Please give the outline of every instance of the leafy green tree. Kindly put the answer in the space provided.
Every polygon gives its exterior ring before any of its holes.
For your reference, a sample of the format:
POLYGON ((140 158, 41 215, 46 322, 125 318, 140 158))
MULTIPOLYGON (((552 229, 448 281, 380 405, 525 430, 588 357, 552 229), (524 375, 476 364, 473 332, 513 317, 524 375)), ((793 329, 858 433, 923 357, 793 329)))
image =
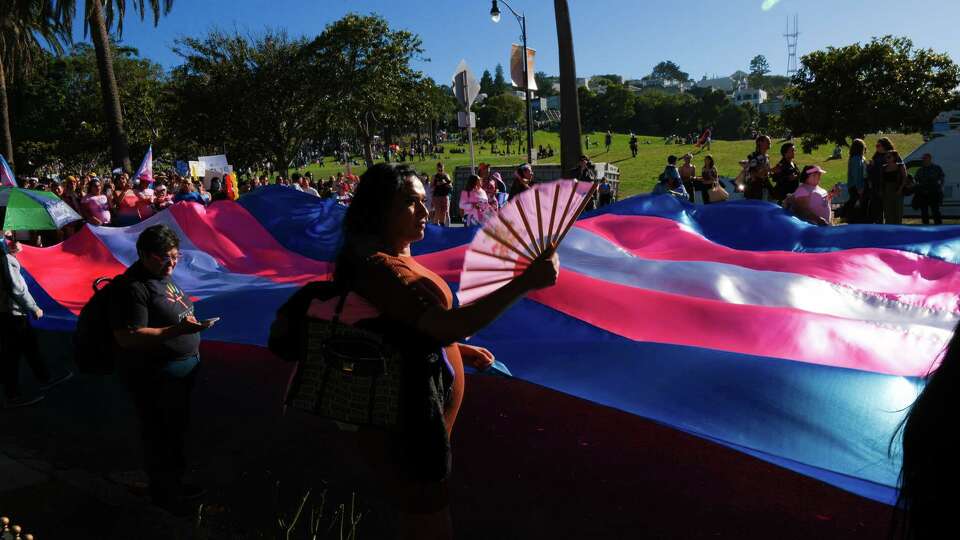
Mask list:
POLYGON ((10 165, 14 167, 14 153, 11 129, 10 109, 7 92, 8 78, 12 81, 32 68, 36 59, 46 57, 42 47, 45 43, 49 48, 58 54, 62 53, 63 43, 69 42, 69 29, 56 19, 49 3, 32 0, 2 0, 0 4, 0 153, 4 154, 10 165))
MULTIPOLYGON (((12 113, 19 120, 13 125, 17 152, 25 159, 21 159, 22 170, 30 173, 35 164, 60 162, 67 170, 85 171, 104 163, 110 164, 107 140, 109 129, 102 104, 97 58, 92 45, 80 43, 59 57, 45 52, 34 60, 35 67, 14 88, 11 97, 12 113)), ((118 90, 128 116, 127 131, 133 149, 140 154, 153 142, 157 148, 169 148, 171 144, 166 137, 180 134, 183 126, 179 119, 165 113, 163 104, 167 90, 167 81, 161 66, 140 57, 136 49, 113 44, 111 53, 119 83, 118 90)))
POLYGON ((688 73, 682 71, 678 65, 671 61, 662 61, 653 68, 651 75, 655 78, 666 80, 675 80, 685 82, 689 80, 690 78, 688 73))
POLYGON ((505 128, 513 126, 523 121, 525 109, 523 100, 511 94, 501 94, 496 96, 488 98, 481 104, 477 112, 477 120, 478 126, 500 128, 505 128))
POLYGON ((495 87, 493 77, 489 70, 484 70, 480 80, 480 93, 486 94, 488 96, 494 95, 495 91, 495 87))
POLYGON ((791 105, 783 111, 783 121, 793 134, 802 136, 804 150, 808 151, 822 143, 845 145, 849 137, 859 137, 875 131, 926 131, 934 117, 956 99, 960 70, 947 54, 937 53, 929 49, 914 49, 911 39, 886 36, 866 43, 817 51, 803 57, 800 68, 787 92, 791 105))
POLYGON ((765 89, 770 97, 775 97, 782 96, 790 83, 790 78, 785 76, 771 75, 764 75, 750 81, 752 87, 765 89))
POLYGON ((756 55, 750 62, 750 74, 752 75, 763 76, 771 72, 768 60, 764 55, 756 55))
POLYGON ((501 64, 496 64, 493 86, 493 93, 489 95, 498 95, 503 93, 509 91, 510 87, 509 83, 505 80, 504 69, 501 64))
POLYGON ((362 142, 367 166, 373 166, 372 137, 377 126, 395 122, 401 115, 403 109, 419 101, 418 93, 424 75, 412 68, 411 61, 423 54, 422 43, 419 37, 407 31, 392 29, 384 18, 375 15, 367 16, 349 14, 328 26, 312 45, 318 49, 323 68, 322 78, 330 83, 325 85, 332 103, 336 104, 332 111, 335 122, 354 127, 362 142))
POLYGON ((540 71, 535 73, 534 78, 538 88, 536 94, 541 97, 549 97, 558 95, 558 92, 553 89, 553 85, 558 78, 549 76, 544 72, 540 71))
POLYGON ((765 56, 761 55, 756 55, 750 62, 749 68, 750 72, 748 78, 749 85, 754 88, 762 88, 764 76, 770 72, 770 66, 765 56))
POLYGON ((714 138, 737 139, 742 138, 748 134, 751 128, 751 116, 750 111, 745 108, 731 103, 726 103, 720 110, 714 126, 714 138))
MULTIPOLYGON (((111 56, 111 40, 109 32, 116 21, 115 31, 118 38, 122 36, 124 19, 127 6, 126 0, 80 0, 84 5, 84 36, 89 30, 97 57, 104 111, 108 121, 112 154, 113 166, 131 170, 127 137, 124 125, 118 87, 111 56)), ((152 13, 154 26, 158 24, 160 16, 168 14, 173 4, 173 0, 138 0, 133 2, 134 10, 138 11, 142 21, 148 10, 152 13)), ((59 19, 65 27, 71 27, 76 9, 77 0, 54 0, 59 19)))
POLYGON ((176 40, 174 50, 185 62, 174 70, 169 95, 171 117, 179 121, 169 127, 181 135, 177 151, 184 155, 226 150, 234 164, 242 169, 250 167, 267 157, 282 171, 286 169, 306 140, 320 140, 334 113, 324 86, 303 84, 318 79, 325 71, 317 45, 304 39, 290 39, 285 32, 270 32, 258 38, 247 38, 215 30, 201 38, 186 37, 176 40))
POLYGON ((618 131, 630 130, 633 117, 636 98, 633 93, 621 84, 610 82, 607 86, 605 92, 596 97, 598 107, 593 120, 599 123, 598 128, 602 130, 611 129, 618 131))
POLYGON ((601 75, 596 75, 591 78, 591 82, 595 81, 606 80, 613 83, 618 84, 623 84, 623 77, 619 75, 615 74, 605 74, 601 75))

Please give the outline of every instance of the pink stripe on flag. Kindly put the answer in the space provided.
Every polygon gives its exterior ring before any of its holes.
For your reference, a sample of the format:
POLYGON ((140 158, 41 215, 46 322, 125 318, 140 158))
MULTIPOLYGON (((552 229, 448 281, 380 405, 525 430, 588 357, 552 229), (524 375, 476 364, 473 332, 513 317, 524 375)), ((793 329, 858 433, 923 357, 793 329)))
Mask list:
POLYGON ((24 247, 17 257, 23 266, 40 286, 54 299, 76 315, 93 294, 92 283, 100 277, 112 278, 124 272, 127 268, 115 258, 110 251, 87 226, 63 243, 47 248, 24 247))
POLYGON ((732 264, 752 269, 793 273, 821 279, 911 304, 956 312, 960 311, 960 266, 955 264, 899 250, 875 248, 863 248, 821 253, 803 253, 776 251, 762 252, 737 250, 717 244, 684 227, 678 222, 664 218, 639 216, 601 215, 578 222, 577 226, 601 236, 638 257, 657 260, 696 261, 708 261, 732 264))
POLYGON ((427 254, 417 255, 415 258, 418 262, 437 274, 442 278, 449 283, 456 283, 460 281, 460 277, 467 248, 467 245, 459 246, 427 254))
POLYGON ((530 298, 547 306, 615 334, 638 341, 683 345, 903 376, 923 376, 934 366, 951 336, 951 332, 917 325, 909 328, 866 321, 845 319, 788 308, 741 305, 634 288, 596 279, 571 271, 561 271, 557 286, 531 293, 530 298))
POLYGON ((213 257, 225 268, 232 272, 265 277, 275 282, 303 284, 312 281, 330 279, 333 266, 331 263, 314 260, 295 253, 282 246, 257 220, 238 204, 232 201, 220 201, 207 208, 195 203, 183 203, 172 206, 169 210, 191 242, 198 248, 213 257))

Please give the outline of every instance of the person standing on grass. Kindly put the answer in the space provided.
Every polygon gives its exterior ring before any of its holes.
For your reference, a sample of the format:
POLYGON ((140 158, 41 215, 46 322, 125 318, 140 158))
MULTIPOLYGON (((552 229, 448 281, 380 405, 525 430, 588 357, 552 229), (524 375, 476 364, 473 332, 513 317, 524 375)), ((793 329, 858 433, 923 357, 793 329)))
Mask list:
MULTIPOLYGON (((334 280, 344 290, 357 294, 398 332, 389 338, 400 351, 441 351, 447 362, 435 362, 435 368, 410 370, 404 374, 412 389, 403 399, 410 405, 403 407, 403 431, 389 431, 365 428, 341 433, 348 453, 360 457, 400 516, 397 536, 402 539, 448 539, 454 536, 449 508, 450 496, 449 485, 453 462, 450 441, 465 391, 464 364, 483 370, 495 361, 492 351, 459 342, 482 330, 527 293, 556 284, 559 273, 559 258, 549 249, 503 287, 470 304, 454 307, 452 292, 442 278, 417 262, 411 255, 411 245, 424 238, 427 216, 424 188, 409 167, 378 163, 364 173, 344 220, 344 243, 337 258, 334 280)), ((409 353, 404 365, 415 366, 420 355, 409 353)), ((478 176, 470 180, 479 187, 478 176)))
POLYGON ((793 143, 787 142, 782 145, 780 151, 781 155, 781 159, 777 165, 772 169, 772 178, 775 185, 774 192, 774 197, 778 204, 782 205, 787 196, 795 191, 799 186, 799 181, 800 171, 794 161, 796 149, 793 143))
POLYGON ((450 226, 450 214, 449 210, 450 202, 450 195, 452 191, 452 182, 449 176, 444 170, 444 163, 438 162, 436 168, 437 171, 432 180, 432 205, 433 209, 432 218, 432 222, 439 225, 446 226, 450 226))
POLYGON ((636 158, 638 153, 638 139, 635 134, 631 132, 630 135, 629 144, 631 152, 633 158, 636 158))
POLYGON ((931 153, 925 153, 922 157, 922 165, 915 174, 916 188, 913 206, 921 211, 922 223, 928 225, 932 214, 935 225, 942 225, 942 219, 940 208, 943 198, 943 188, 945 180, 945 173, 941 167, 933 163, 933 159, 931 153))
POLYGON ((612 133, 609 129, 606 133, 605 138, 605 142, 606 152, 609 152, 612 145, 613 138, 612 133))
POLYGON ((140 421, 146 472, 150 482, 150 492, 153 502, 177 515, 188 515, 194 507, 192 503, 206 493, 202 488, 185 483, 183 479, 186 471, 185 442, 191 405, 191 397, 199 364, 200 332, 211 327, 217 320, 197 321, 190 297, 171 278, 181 256, 177 234, 164 225, 155 225, 144 230, 136 240, 138 259, 123 275, 122 280, 110 297, 109 323, 118 347, 117 364, 132 396, 140 421))
POLYGON ((744 198, 748 199, 763 200, 765 193, 772 194, 773 187, 769 180, 770 170, 770 163, 768 155, 771 143, 770 137, 763 135, 756 136, 756 151, 747 157, 748 164, 744 192, 744 198))
POLYGON ((688 153, 682 157, 683 163, 679 168, 679 173, 685 190, 689 197, 690 202, 694 202, 694 196, 696 172, 696 166, 692 164, 692 155, 688 153))
POLYGON ((0 310, 0 372, 4 393, 4 408, 16 408, 36 404, 44 398, 43 394, 26 397, 21 394, 19 376, 20 358, 26 357, 27 362, 40 384, 41 393, 73 377, 73 373, 69 371, 62 375, 54 378, 40 355, 38 338, 30 322, 30 317, 40 319, 45 315, 32 296, 21 272, 21 266, 16 256, 22 249, 11 233, 4 233, 0 243, 0 310))
POLYGON ((869 197, 866 190, 867 182, 867 164, 864 157, 865 151, 865 142, 861 139, 854 139, 850 146, 847 173, 848 200, 844 205, 843 213, 849 223, 863 223, 868 222, 868 206, 869 197))
POLYGON ((903 205, 903 193, 907 183, 907 170, 898 152, 894 150, 885 153, 886 162, 882 170, 883 186, 883 218, 885 224, 894 224, 898 225, 902 223, 903 205))
POLYGON ((886 218, 885 214, 886 204, 888 197, 884 173, 887 163, 886 153, 895 152, 895 147, 888 137, 882 137, 876 142, 874 155, 868 165, 867 185, 866 190, 870 196, 868 205, 870 222, 877 224, 883 224, 886 218))

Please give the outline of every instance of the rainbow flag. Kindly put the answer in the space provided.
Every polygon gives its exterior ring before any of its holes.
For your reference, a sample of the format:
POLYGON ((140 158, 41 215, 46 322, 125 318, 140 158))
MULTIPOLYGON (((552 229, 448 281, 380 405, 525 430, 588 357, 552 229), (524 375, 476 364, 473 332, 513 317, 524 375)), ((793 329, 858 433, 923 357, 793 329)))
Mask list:
POLYGON ((15 176, 11 167, 2 154, 0 154, 0 187, 18 187, 15 176))
POLYGON ((151 185, 154 183, 153 167, 152 144, 148 149, 148 150, 134 176, 135 179, 147 179, 151 185))
MULTIPOLYGON (((876 500, 893 503, 900 456, 888 456, 888 445, 905 412, 924 385, 922 377, 935 367, 960 317, 960 227, 810 226, 765 201, 739 201, 696 207, 667 196, 641 196, 586 214, 571 231, 559 251, 562 268, 557 286, 530 294, 470 341, 491 349, 515 376, 549 388, 645 417, 876 500)), ((136 260, 136 236, 148 225, 164 222, 180 235, 182 260, 173 277, 194 300, 199 317, 223 316, 204 339, 263 346, 276 308, 305 282, 329 278, 341 239, 342 206, 274 185, 232 201, 217 202, 208 207, 184 202, 128 228, 88 227, 59 246, 41 249, 26 247, 20 256, 33 292, 47 315, 37 323, 50 329, 71 330, 97 276, 115 276, 136 260)), ((417 259, 457 288, 464 253, 477 229, 428 227, 425 239, 412 245, 417 259)))

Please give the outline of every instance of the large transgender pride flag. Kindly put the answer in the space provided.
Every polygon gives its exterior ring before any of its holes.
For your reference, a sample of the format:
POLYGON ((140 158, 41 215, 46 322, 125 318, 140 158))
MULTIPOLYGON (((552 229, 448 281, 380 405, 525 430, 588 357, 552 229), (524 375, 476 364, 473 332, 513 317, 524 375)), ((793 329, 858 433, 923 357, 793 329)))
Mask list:
MULTIPOLYGON (((960 228, 853 226, 820 229, 800 222, 773 205, 748 200, 693 208, 668 196, 632 198, 581 218, 560 249, 562 269, 558 285, 522 300, 471 342, 491 348, 518 378, 649 418, 876 500, 893 502, 899 466, 899 456, 888 457, 889 441, 951 335, 960 313, 960 228)), ((71 329, 96 277, 117 275, 136 259, 134 240, 144 227, 163 222, 179 233, 183 257, 174 277, 196 301, 198 315, 223 317, 204 339, 263 346, 276 308, 301 284, 328 276, 339 245, 343 207, 286 188, 270 186, 235 201, 218 202, 207 208, 185 202, 129 228, 88 227, 58 247, 25 250, 21 256, 32 288, 47 315, 41 322, 51 329, 71 329)), ((456 287, 465 250, 476 230, 429 227, 425 239, 413 246, 416 257, 456 287)))

